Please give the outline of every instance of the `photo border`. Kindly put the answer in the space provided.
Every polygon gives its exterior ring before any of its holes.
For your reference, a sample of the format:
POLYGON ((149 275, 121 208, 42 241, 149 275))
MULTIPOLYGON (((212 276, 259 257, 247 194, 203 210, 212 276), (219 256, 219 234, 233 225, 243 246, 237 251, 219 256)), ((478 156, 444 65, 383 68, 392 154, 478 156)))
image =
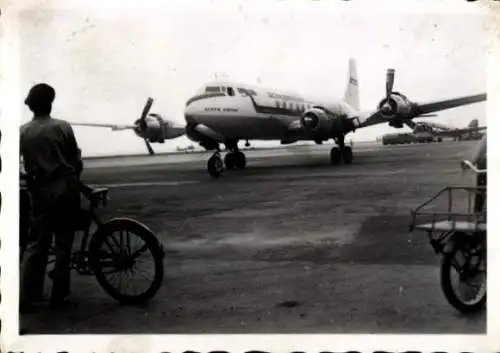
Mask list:
MULTIPOLYGON (((0 90, 1 94, 0 129, 0 154, 3 164, 0 174, 0 264, 1 274, 0 279, 1 299, 0 308, 1 328, 0 351, 31 352, 65 351, 70 352, 181 352, 190 351, 201 352, 216 351, 239 352, 257 351, 268 352, 335 352, 358 351, 363 352, 386 351, 426 351, 457 352, 461 351, 488 352, 500 351, 500 305, 495 298, 500 298, 499 257, 494 255, 500 254, 499 237, 490 229, 500 229, 500 217, 491 217, 488 234, 495 234, 488 239, 488 286, 489 296, 487 318, 487 335, 483 335, 353 334, 287 334, 199 335, 195 334, 175 335, 39 335, 18 336, 19 318, 18 309, 19 281, 18 250, 19 218, 19 143, 18 138, 20 117, 19 102, 20 83, 17 74, 19 70, 19 44, 17 12, 25 9, 49 10, 101 8, 171 8, 198 7, 208 11, 214 7, 223 6, 233 8, 242 6, 243 10, 264 8, 268 11, 279 11, 290 8, 301 11, 318 10, 377 13, 383 12, 428 13, 471 13, 484 14, 490 17, 490 49, 488 53, 488 88, 487 113, 489 130, 499 131, 500 120, 491 117, 500 117, 500 102, 494 97, 500 97, 500 1, 492 0, 475 1, 459 0, 362 0, 284 1, 264 0, 230 1, 180 0, 176 1, 144 0, 139 1, 123 0, 110 0, 102 3, 98 0, 81 1, 69 0, 56 6, 31 0, 10 2, 2 9, 0 20, 2 35, 0 90)), ((498 141, 494 138, 488 142, 488 166, 492 175, 498 175, 500 166, 498 141)), ((489 196, 487 202, 492 214, 497 214, 494 202, 498 193, 498 184, 492 182, 488 187, 489 196)), ((490 176, 489 180, 500 180, 490 176)))

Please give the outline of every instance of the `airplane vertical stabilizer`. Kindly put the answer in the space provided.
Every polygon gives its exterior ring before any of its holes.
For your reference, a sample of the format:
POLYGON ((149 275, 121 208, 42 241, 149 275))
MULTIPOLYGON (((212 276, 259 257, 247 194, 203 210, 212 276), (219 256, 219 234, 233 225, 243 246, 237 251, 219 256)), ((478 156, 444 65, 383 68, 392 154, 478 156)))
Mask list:
POLYGON ((350 57, 349 62, 349 66, 348 81, 347 88, 345 94, 345 101, 352 107, 358 111, 360 110, 359 103, 359 87, 357 71, 356 60, 350 57))
POLYGON ((475 128, 479 126, 478 123, 478 119, 475 119, 471 120, 468 126, 470 128, 475 128))

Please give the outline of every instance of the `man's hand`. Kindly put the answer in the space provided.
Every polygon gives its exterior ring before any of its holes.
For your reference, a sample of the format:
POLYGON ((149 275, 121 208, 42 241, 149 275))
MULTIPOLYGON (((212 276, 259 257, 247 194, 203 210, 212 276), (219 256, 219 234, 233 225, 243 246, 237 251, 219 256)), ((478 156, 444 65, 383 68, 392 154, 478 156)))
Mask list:
POLYGON ((464 171, 469 168, 469 167, 465 160, 464 160, 460 162, 461 167, 463 171, 464 171))

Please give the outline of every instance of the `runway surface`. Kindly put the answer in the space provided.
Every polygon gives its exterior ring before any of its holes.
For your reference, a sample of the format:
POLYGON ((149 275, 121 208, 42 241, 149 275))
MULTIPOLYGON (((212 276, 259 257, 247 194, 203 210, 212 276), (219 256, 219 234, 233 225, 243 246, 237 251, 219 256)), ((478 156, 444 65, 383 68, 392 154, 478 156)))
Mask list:
POLYGON ((476 142, 387 146, 354 147, 355 158, 352 165, 330 166, 328 145, 287 150, 247 152, 248 166, 246 170, 226 172, 223 177, 213 181, 205 171, 207 154, 179 155, 177 160, 164 156, 86 162, 85 182, 110 187, 110 200, 107 208, 100 213, 105 217, 124 216, 136 218, 153 229, 166 248, 165 279, 162 288, 150 304, 140 307, 122 307, 102 291, 94 278, 74 274, 72 294, 78 306, 73 311, 55 314, 47 311, 23 317, 22 326, 30 333, 485 333, 487 315, 462 316, 446 302, 439 285, 439 261, 423 233, 409 233, 410 211, 447 185, 473 185, 474 175, 461 175, 458 162, 469 155, 476 142))

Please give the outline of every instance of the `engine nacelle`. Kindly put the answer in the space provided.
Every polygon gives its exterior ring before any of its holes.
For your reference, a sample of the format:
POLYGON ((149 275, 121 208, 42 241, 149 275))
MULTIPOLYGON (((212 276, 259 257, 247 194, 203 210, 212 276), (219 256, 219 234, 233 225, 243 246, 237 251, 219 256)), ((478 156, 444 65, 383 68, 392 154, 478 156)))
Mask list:
POLYGON ((136 126, 134 130, 139 137, 144 138, 152 142, 164 142, 164 138, 166 126, 162 126, 164 125, 162 120, 160 116, 154 115, 148 115, 142 122, 139 120, 136 121, 136 126))
POLYGON ((300 123, 303 129, 310 132, 328 133, 332 129, 333 121, 323 109, 317 108, 313 108, 304 112, 304 113, 300 119, 300 123))
MULTIPOLYGON (((378 106, 378 109, 381 115, 388 120, 391 120, 399 118, 405 118, 410 116, 411 111, 412 107, 410 101, 403 95, 399 93, 395 92, 390 95, 389 100, 385 99, 381 100, 378 106)), ((397 125, 393 127, 398 127, 397 125)))
POLYGON ((167 126, 164 127, 160 117, 156 116, 148 116, 146 119, 146 133, 147 139, 151 142, 163 142, 164 140, 165 131, 163 131, 167 126))

